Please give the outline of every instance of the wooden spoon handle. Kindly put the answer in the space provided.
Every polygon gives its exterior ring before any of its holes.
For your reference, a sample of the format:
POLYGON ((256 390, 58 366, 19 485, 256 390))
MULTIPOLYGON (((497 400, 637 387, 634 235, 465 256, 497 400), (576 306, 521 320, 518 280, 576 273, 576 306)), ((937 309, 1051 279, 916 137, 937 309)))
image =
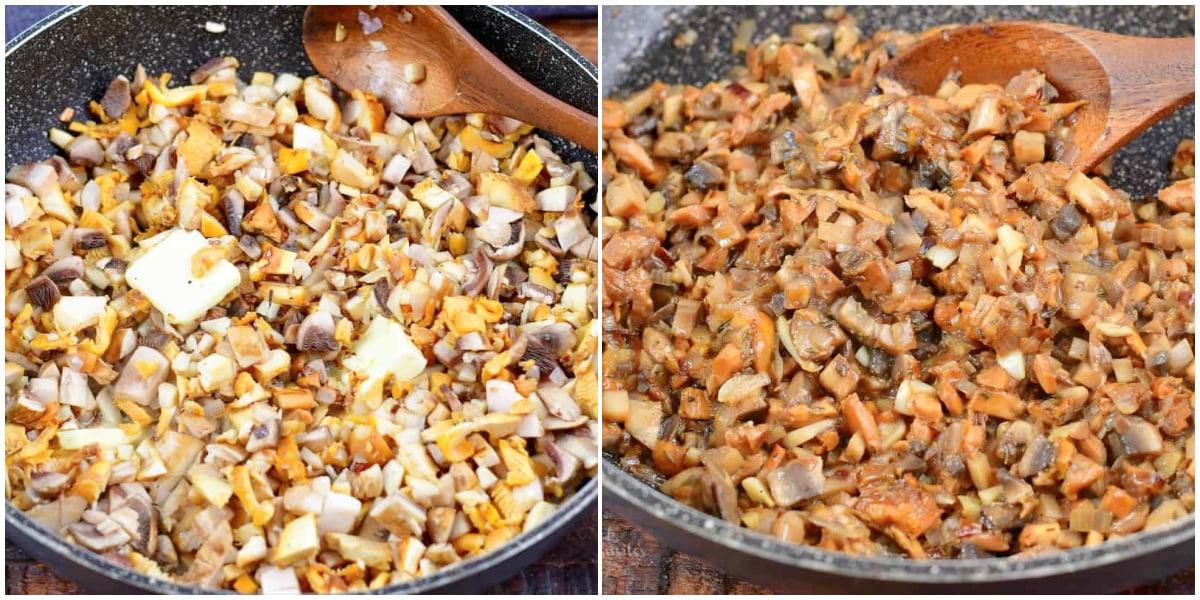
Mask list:
POLYGON ((472 48, 464 52, 458 75, 459 81, 458 97, 453 103, 461 106, 463 112, 480 110, 514 118, 565 138, 593 152, 597 152, 599 145, 598 118, 574 107, 541 90, 520 76, 478 42, 444 11, 437 9, 438 16, 450 27, 457 29, 472 48))
POLYGON ((533 125, 543 130, 553 133, 593 152, 598 152, 599 132, 597 116, 584 112, 542 91, 526 81, 502 63, 498 63, 496 71, 504 77, 474 78, 465 73, 461 75, 459 91, 463 101, 484 108, 486 112, 507 116, 533 125))
POLYGON ((1195 38, 1146 38, 1109 34, 1086 29, 1070 28, 1069 34, 1089 46, 1108 75, 1110 81, 1108 122, 1103 137, 1096 142, 1095 155, 1101 156, 1122 145, 1184 104, 1195 100, 1195 38))

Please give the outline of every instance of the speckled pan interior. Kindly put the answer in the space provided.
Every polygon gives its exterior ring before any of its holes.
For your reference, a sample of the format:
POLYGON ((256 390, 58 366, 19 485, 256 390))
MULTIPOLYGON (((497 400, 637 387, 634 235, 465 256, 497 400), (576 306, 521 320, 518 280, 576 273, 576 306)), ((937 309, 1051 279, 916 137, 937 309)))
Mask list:
MULTIPOLYGON (((603 472, 605 507, 646 528, 661 542, 700 557, 731 573, 782 591, 836 593, 990 592, 995 593, 1111 592, 1173 573, 1195 560, 1195 514, 1165 527, 1089 548, 1083 548, 1025 560, 995 559, 920 561, 891 557, 859 557, 790 544, 738 527, 674 501, 617 466, 612 456, 606 456, 603 472)), ((825 6, 728 6, 701 6, 602 7, 602 91, 606 97, 620 97, 656 81, 699 84, 724 77, 732 67, 744 63, 744 56, 729 51, 738 21, 756 18, 755 42, 773 33, 786 34, 791 23, 821 21, 825 6), (691 28, 698 33, 696 44, 682 49, 673 46, 674 37, 691 28)), ((916 31, 948 23, 971 23, 986 20, 1047 20, 1122 34, 1157 37, 1194 37, 1194 7, 1141 6, 1137 7, 1091 6, 1067 7, 923 6, 881 7, 847 7, 868 34, 882 28, 916 31)), ((1171 154, 1179 140, 1195 136, 1195 106, 1191 103, 1142 134, 1115 157, 1112 182, 1135 195, 1152 193, 1164 184, 1171 154)))
MULTIPOLYGON (((304 7, 256 6, 109 6, 62 10, 6 45, 6 170, 22 162, 43 159, 56 151, 45 135, 66 105, 83 112, 89 101, 100 97, 116 74, 131 75, 139 62, 152 74, 171 72, 180 80, 212 56, 231 55, 241 60, 240 76, 247 80, 254 71, 291 72, 304 76, 314 73, 300 41, 304 7), (228 28, 222 35, 205 32, 205 21, 221 22, 228 28)), ((447 7, 450 12, 488 49, 532 83, 582 110, 596 113, 598 80, 595 67, 556 36, 515 11, 504 7, 447 7)), ((507 579, 554 547, 564 534, 596 505, 599 481, 593 478, 565 503, 550 522, 487 554, 418 580, 379 589, 372 593, 474 593, 507 579)), ((81 584, 89 593, 203 593, 211 591, 154 579, 115 565, 43 528, 5 502, 6 537, 62 575, 81 584)), ((591 152, 547 135, 567 162, 583 161, 592 176, 596 177, 596 157, 591 152)))

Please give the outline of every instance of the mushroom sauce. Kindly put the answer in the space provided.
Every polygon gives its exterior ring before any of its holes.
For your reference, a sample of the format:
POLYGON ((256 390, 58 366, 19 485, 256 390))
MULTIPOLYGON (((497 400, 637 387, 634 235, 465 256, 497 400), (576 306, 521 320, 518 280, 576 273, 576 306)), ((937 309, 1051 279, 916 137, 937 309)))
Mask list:
POLYGON ((114 80, 86 122, 67 110, 49 138, 67 155, 9 168, 5 190, 6 312, 6 498, 40 524, 137 571, 196 585, 248 592, 339 592, 377 587, 425 575, 496 547, 547 520, 597 470, 598 414, 596 270, 598 239, 581 197, 594 185, 581 164, 565 164, 527 124, 480 114, 408 122, 363 93, 341 94, 322 78, 256 72, 249 82, 238 80, 236 59, 208 61, 183 86, 143 72, 114 80))
POLYGON ((830 23, 798 25, 747 50, 746 62, 725 79, 698 86, 659 84, 603 104, 603 448, 618 463, 679 501, 739 525, 798 544, 865 555, 953 558, 1033 554, 1087 545, 1162 525, 1194 510, 1194 159, 1192 141, 1184 141, 1171 161, 1173 183, 1152 197, 1137 198, 1109 187, 1101 177, 1069 170, 1073 102, 1062 102, 1042 73, 1024 72, 1002 85, 961 85, 951 73, 934 96, 919 96, 874 75, 892 56, 920 38, 895 31, 865 37, 849 15, 830 23))

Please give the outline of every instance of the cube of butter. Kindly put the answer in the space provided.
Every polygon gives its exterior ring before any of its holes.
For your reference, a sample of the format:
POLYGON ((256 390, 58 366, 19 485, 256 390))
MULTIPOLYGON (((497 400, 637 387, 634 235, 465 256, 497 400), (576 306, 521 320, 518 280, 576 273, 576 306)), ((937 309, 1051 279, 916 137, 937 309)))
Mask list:
POLYGON ((236 266, 222 258, 201 277, 194 277, 192 270, 192 259, 196 252, 208 247, 208 241, 200 232, 177 229, 164 234, 164 238, 127 268, 125 277, 130 287, 139 291, 172 323, 184 323, 197 320, 240 284, 241 276, 236 266))

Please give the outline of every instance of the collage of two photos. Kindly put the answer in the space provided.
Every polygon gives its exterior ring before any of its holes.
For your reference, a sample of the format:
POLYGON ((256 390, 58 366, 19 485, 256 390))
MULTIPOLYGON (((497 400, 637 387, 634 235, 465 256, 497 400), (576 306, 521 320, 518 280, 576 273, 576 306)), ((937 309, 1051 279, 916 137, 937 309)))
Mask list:
POLYGON ((158 6, 5 6, 5 593, 10 594, 631 594, 1194 593, 1195 8, 1187 6, 158 6))

